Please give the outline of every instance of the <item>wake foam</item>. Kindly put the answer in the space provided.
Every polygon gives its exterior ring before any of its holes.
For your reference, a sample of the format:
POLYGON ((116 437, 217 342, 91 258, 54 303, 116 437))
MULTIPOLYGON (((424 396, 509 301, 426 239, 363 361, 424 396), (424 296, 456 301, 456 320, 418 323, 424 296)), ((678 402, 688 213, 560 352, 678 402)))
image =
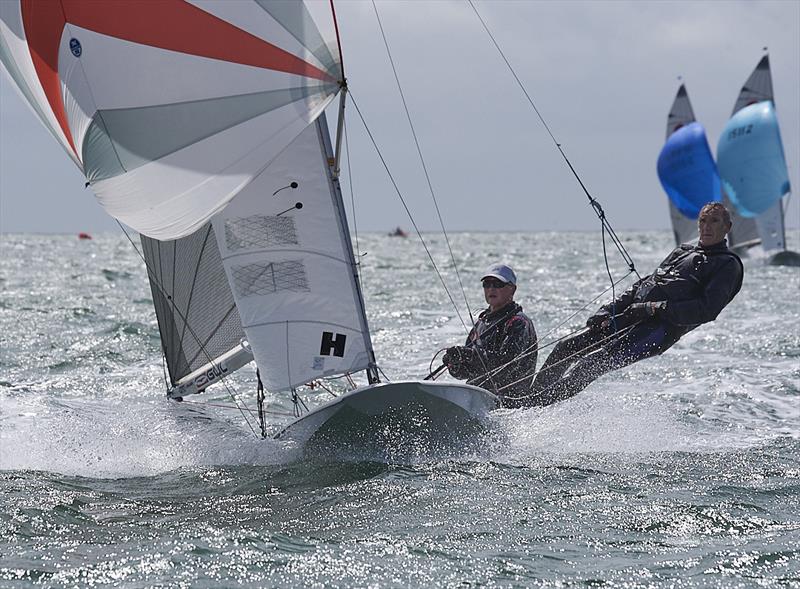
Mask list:
POLYGON ((297 459, 297 451, 270 439, 261 440, 240 422, 230 422, 226 417, 187 407, 162 399, 133 399, 122 401, 103 401, 83 399, 54 399, 43 396, 22 399, 7 396, 1 399, 3 428, 0 437, 0 470, 34 470, 81 476, 104 478, 147 476, 178 469, 216 465, 269 465, 286 463, 297 459))

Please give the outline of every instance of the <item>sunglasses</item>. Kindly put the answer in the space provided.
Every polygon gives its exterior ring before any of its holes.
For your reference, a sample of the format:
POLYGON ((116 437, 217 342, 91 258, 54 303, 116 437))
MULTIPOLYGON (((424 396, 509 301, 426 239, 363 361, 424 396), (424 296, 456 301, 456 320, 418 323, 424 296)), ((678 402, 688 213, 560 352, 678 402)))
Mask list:
POLYGON ((501 289, 507 286, 509 284, 496 279, 486 279, 482 281, 482 285, 484 289, 493 288, 497 289, 501 289))

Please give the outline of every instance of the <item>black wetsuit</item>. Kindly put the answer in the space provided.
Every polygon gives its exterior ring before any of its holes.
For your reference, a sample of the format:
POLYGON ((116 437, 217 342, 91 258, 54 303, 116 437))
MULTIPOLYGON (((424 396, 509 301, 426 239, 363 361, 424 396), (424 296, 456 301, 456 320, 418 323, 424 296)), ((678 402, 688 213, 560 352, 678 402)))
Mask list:
POLYGON ((556 346, 535 379, 532 392, 521 404, 529 406, 550 404, 573 396, 601 375, 645 358, 663 353, 685 334, 699 325, 714 320, 741 288, 743 273, 742 263, 724 241, 709 247, 684 244, 673 250, 652 274, 638 281, 611 303, 602 307, 596 317, 608 317, 611 324, 605 328, 598 325, 584 329, 556 346), (636 303, 657 303, 658 310, 653 317, 632 319, 625 311, 636 303))
POLYGON ((449 362, 451 375, 460 379, 468 379, 467 383, 482 387, 497 394, 506 406, 514 406, 513 397, 529 393, 537 358, 537 338, 533 323, 522 311, 522 307, 516 303, 512 302, 494 313, 487 309, 480 314, 478 320, 468 336, 465 346, 457 348, 460 352, 458 361, 454 363, 449 362), (488 374, 493 370, 507 364, 495 374, 488 374))

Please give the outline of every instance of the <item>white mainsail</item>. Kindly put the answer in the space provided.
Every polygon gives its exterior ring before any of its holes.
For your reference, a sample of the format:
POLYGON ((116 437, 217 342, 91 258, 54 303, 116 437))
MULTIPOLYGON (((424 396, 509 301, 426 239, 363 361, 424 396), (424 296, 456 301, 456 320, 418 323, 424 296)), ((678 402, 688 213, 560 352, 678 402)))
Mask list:
POLYGON ((373 355, 338 183, 332 176, 332 155, 326 120, 324 115, 311 125, 214 219, 213 224, 224 266, 244 329, 266 388, 274 391, 290 389, 320 377, 364 370, 373 362, 373 355))

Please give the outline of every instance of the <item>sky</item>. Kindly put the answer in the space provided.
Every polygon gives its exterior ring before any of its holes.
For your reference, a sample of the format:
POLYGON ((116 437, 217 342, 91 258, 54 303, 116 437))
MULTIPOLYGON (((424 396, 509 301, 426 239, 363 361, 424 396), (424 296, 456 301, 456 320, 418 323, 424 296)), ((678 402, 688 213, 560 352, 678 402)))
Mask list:
MULTIPOLYGON (((665 138, 666 116, 683 77, 698 120, 705 126, 713 153, 741 86, 768 47, 779 119, 792 186, 800 188, 800 1, 608 2, 475 1, 475 5, 591 195, 601 203, 613 227, 619 231, 669 229, 668 202, 656 175, 656 160, 665 138)), ((378 9, 446 229, 496 231, 594 230, 600 226, 587 198, 466 0, 420 2, 379 0, 378 9)), ((101 209, 79 171, 15 91, 5 73, 0 78, 0 232, 55 233, 119 231, 116 222, 101 209)), ((420 229, 438 231, 439 223, 399 95, 372 3, 359 0, 336 1, 345 70, 351 91, 420 229)), ((351 104, 348 109, 348 139, 358 231, 383 231, 411 224, 351 104)), ((787 219, 789 227, 800 227, 800 198, 791 199, 787 219)), ((350 201, 350 179, 344 178, 345 201, 350 201)), ((335 121, 335 108, 329 108, 329 118, 335 121)))

